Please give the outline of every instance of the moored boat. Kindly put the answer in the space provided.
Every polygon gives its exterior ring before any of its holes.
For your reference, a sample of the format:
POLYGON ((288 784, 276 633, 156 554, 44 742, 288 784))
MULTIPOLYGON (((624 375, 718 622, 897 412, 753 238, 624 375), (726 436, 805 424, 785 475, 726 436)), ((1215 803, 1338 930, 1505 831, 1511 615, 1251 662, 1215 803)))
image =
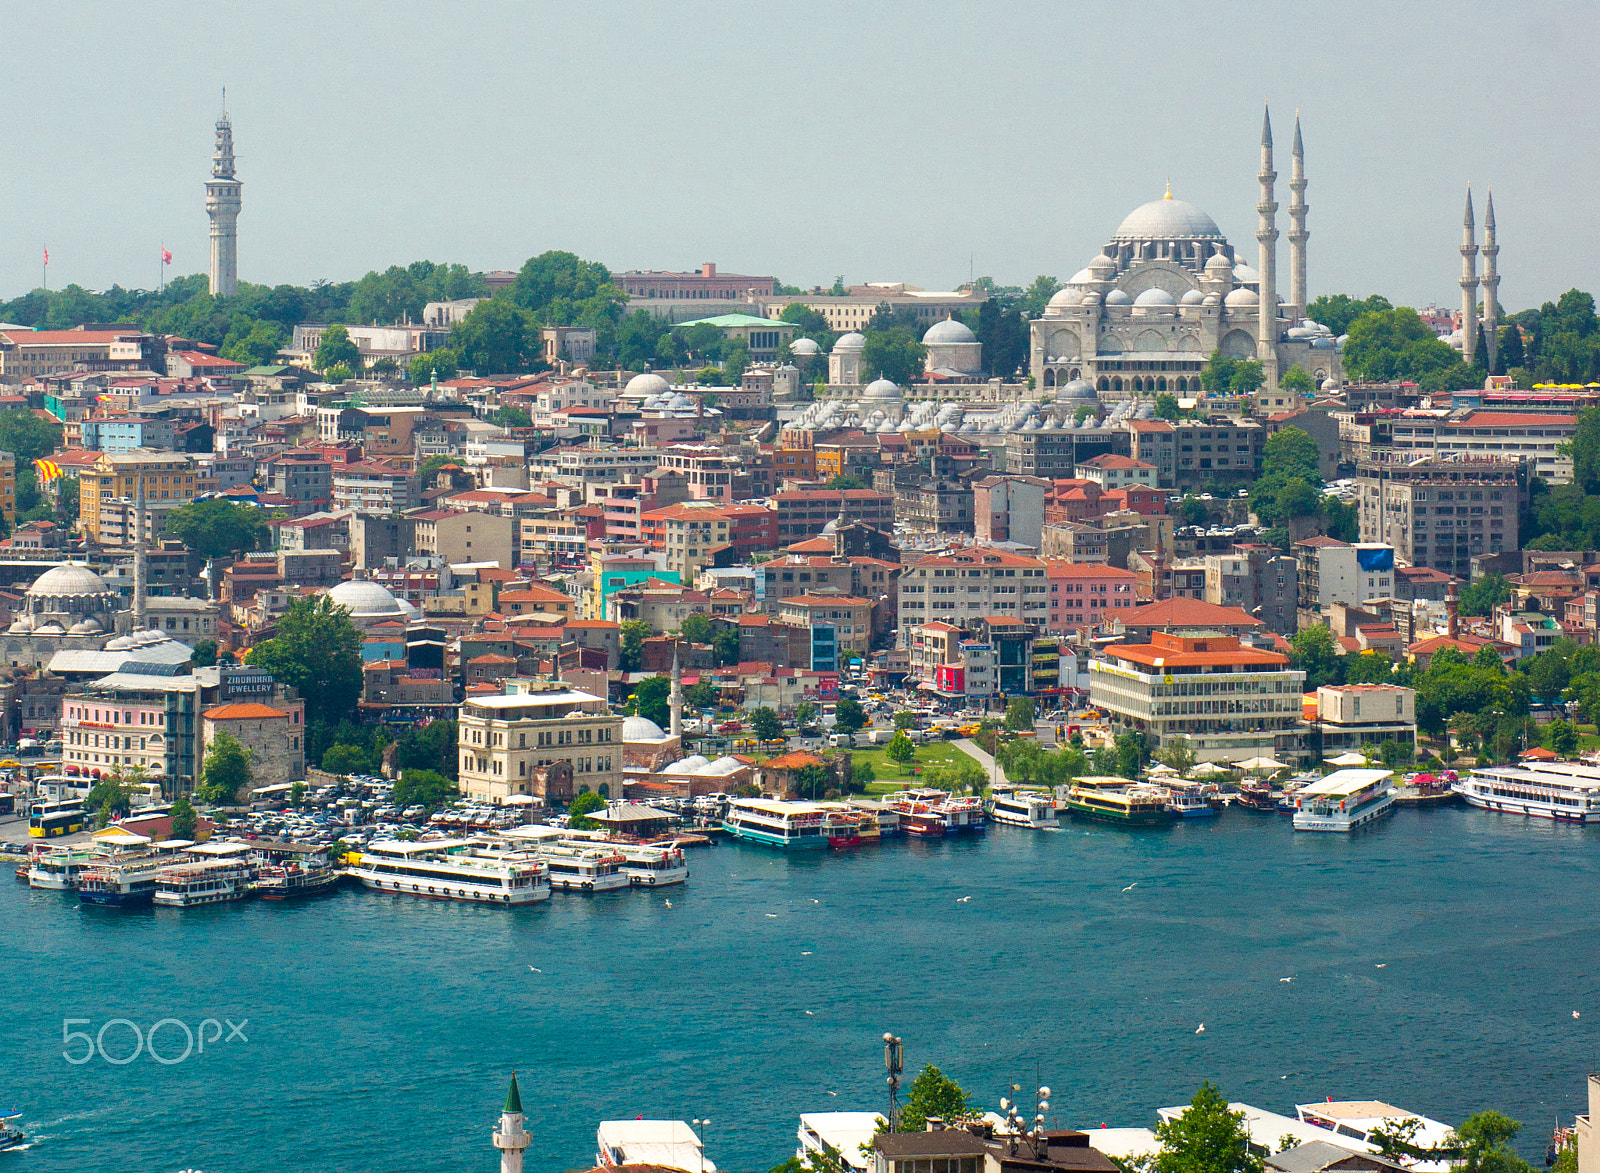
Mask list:
POLYGON ((1167 826, 1174 820, 1174 814, 1167 806, 1167 791, 1163 788, 1131 783, 1124 778, 1082 778, 1069 792, 1068 808, 1074 818, 1128 827, 1167 826))
POLYGON ((340 876, 331 863, 324 859, 320 861, 292 862, 262 865, 257 871, 256 890, 262 899, 277 901, 307 897, 331 891, 337 886, 340 876))
POLYGON ((1187 785, 1177 782, 1167 783, 1168 796, 1166 802, 1167 809, 1180 819, 1203 817, 1214 817, 1218 812, 1216 807, 1212 805, 1209 794, 1205 788, 1197 785, 1187 785))
POLYGON ((689 868, 682 848, 674 844, 613 844, 623 859, 620 869, 633 886, 656 887, 684 883, 689 875, 689 868))
POLYGON ((550 867, 544 859, 529 851, 491 850, 479 840, 437 840, 425 842, 377 841, 366 849, 349 872, 370 890, 456 901, 521 905, 550 899, 550 867))
POLYGON ((630 886, 631 878, 621 870, 626 859, 613 844, 566 845, 543 843, 539 846, 538 853, 548 866, 550 886, 555 889, 590 893, 622 889, 630 886))
POLYGON ((1369 825, 1393 812, 1392 771, 1354 768, 1337 771, 1293 793, 1293 827, 1297 831, 1347 833, 1369 825))
POLYGON ((1583 761, 1531 762, 1513 766, 1479 768, 1455 783, 1451 789, 1473 807, 1501 813, 1516 814, 1582 824, 1600 823, 1600 767, 1583 761))
POLYGON ((157 876, 154 897, 155 906, 185 908, 241 900, 250 895, 252 878, 256 870, 248 861, 236 858, 218 858, 175 864, 164 868, 157 876))
POLYGON ((1279 797, 1266 782, 1256 781, 1246 781, 1241 783, 1236 799, 1237 803, 1242 809, 1257 813, 1279 813, 1279 797))
POLYGON ((1033 790, 1011 790, 995 792, 989 816, 997 823, 1032 828, 1054 827, 1058 825, 1054 797, 1050 793, 1033 790))
POLYGON ((738 799, 731 804, 722 824, 724 830, 735 838, 788 850, 822 849, 828 845, 828 809, 821 804, 762 799, 738 799))

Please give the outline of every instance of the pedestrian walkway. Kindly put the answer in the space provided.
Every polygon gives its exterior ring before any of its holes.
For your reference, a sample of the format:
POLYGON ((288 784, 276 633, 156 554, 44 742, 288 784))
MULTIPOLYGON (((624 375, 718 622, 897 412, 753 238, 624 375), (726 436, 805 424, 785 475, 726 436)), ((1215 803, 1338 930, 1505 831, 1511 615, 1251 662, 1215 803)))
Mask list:
POLYGON ((995 759, 972 740, 963 738, 953 742, 956 746, 969 755, 980 765, 991 782, 1009 782, 1004 770, 999 767, 995 759))

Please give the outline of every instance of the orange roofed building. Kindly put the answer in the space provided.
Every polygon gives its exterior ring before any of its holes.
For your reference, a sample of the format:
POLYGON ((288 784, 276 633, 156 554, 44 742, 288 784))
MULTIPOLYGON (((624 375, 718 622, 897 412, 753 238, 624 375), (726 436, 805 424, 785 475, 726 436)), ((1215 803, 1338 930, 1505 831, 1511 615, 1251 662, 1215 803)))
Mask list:
POLYGON ((1158 631, 1151 634, 1148 643, 1111 645, 1089 665, 1091 705, 1106 711, 1116 729, 1143 732, 1151 750, 1180 744, 1189 746, 1199 760, 1232 762, 1265 755, 1293 765, 1308 753, 1301 717, 1305 672, 1291 668, 1287 655, 1243 646, 1238 636, 1194 633, 1181 635, 1158 631))

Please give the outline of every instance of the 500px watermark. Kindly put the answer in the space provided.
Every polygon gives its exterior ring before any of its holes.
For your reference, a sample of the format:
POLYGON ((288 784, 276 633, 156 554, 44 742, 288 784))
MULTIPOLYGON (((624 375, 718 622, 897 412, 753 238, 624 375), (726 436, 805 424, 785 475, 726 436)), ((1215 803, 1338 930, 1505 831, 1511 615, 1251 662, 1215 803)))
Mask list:
POLYGON ((206 1046, 249 1041, 244 1032, 248 1019, 236 1024, 231 1020, 203 1019, 193 1030, 179 1019, 165 1018, 154 1023, 145 1032, 133 1021, 123 1018, 107 1020, 94 1035, 73 1028, 77 1026, 93 1026, 90 1018, 63 1019, 63 1042, 67 1048, 61 1055, 69 1064, 80 1065, 90 1062, 97 1054, 106 1062, 120 1066, 130 1064, 144 1051, 159 1064, 170 1065, 183 1062, 193 1054, 204 1054, 206 1046), (106 1046, 108 1032, 112 1032, 110 1050, 106 1046), (177 1049, 180 1034, 184 1045, 180 1053, 177 1049), (161 1037, 161 1051, 157 1047, 158 1033, 161 1037), (224 1022, 229 1030, 224 1038, 224 1022))

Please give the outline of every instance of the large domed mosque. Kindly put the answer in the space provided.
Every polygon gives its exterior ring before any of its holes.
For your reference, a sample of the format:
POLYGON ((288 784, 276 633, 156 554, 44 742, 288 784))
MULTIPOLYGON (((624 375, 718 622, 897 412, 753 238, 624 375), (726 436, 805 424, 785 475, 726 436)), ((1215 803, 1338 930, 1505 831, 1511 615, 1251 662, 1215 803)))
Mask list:
POLYGON ((125 607, 119 594, 88 566, 66 562, 44 572, 29 586, 5 636, 5 660, 8 667, 46 669, 59 674, 111 673, 127 660, 149 663, 180 664, 190 660, 193 649, 156 630, 137 630, 136 611, 125 607))

